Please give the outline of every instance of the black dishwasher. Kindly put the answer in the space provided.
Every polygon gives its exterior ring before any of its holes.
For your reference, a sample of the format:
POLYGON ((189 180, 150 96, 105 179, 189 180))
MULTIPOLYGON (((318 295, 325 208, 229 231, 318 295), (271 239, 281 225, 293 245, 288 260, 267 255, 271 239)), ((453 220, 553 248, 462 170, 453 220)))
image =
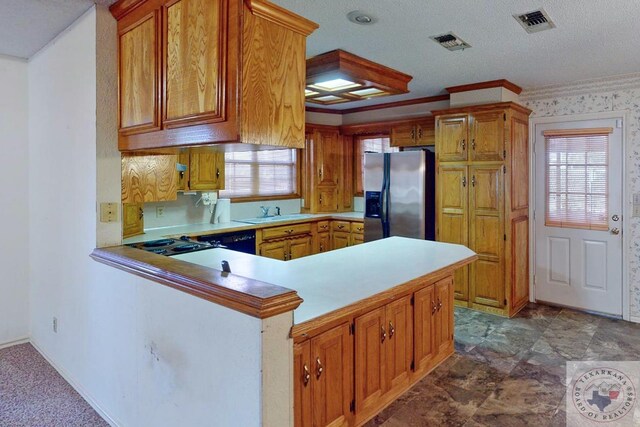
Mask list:
POLYGON ((198 236, 197 239, 200 242, 204 242, 212 244, 212 245, 225 247, 226 249, 233 250, 249 254, 256 254, 256 237, 255 230, 247 230, 245 231, 241 231, 215 234, 211 235, 198 236))

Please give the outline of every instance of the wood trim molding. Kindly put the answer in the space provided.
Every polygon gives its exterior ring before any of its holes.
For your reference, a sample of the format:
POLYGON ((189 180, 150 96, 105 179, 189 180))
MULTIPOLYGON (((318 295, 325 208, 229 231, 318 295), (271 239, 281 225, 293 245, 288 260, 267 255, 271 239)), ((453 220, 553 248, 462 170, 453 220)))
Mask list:
POLYGON ((120 0, 110 6, 109 9, 112 15, 116 20, 120 20, 124 16, 140 5, 147 0, 120 0))
POLYGON ((495 80, 462 85, 450 87, 445 88, 449 94, 456 93, 465 92, 483 89, 502 87, 511 91, 518 95, 522 92, 522 88, 511 82, 505 79, 498 79, 500 80, 495 80))
POLYGON ((613 128, 609 127, 605 127, 601 128, 593 128, 571 129, 567 129, 547 130, 543 132, 543 136, 547 137, 550 136, 566 137, 575 136, 602 135, 607 135, 613 133, 613 128))
POLYGON ((300 34, 304 36, 308 36, 320 26, 318 24, 305 18, 291 12, 275 4, 265 0, 244 0, 244 2, 253 15, 262 18, 300 34))
POLYGON ((457 114, 463 114, 488 111, 500 109, 511 109, 529 116, 531 114, 532 110, 514 102, 502 102, 489 104, 467 106, 442 110, 433 110, 432 113, 435 116, 457 114))
POLYGON ((344 125, 340 126, 340 133, 347 136, 380 134, 389 134, 394 126, 417 123, 429 123, 434 126, 435 120, 434 116, 428 115, 426 116, 414 117, 406 119, 372 122, 360 124, 344 125))
POLYGON ((305 111, 332 114, 339 114, 341 115, 383 109, 412 105, 435 102, 446 101, 450 99, 449 93, 444 95, 441 95, 417 98, 406 100, 359 107, 339 110, 307 106, 305 111))
POLYGON ((303 301, 294 290, 232 274, 225 275, 222 271, 124 246, 104 248, 97 248, 89 255, 96 261, 173 288, 260 319, 271 317, 283 313, 295 310, 303 301))

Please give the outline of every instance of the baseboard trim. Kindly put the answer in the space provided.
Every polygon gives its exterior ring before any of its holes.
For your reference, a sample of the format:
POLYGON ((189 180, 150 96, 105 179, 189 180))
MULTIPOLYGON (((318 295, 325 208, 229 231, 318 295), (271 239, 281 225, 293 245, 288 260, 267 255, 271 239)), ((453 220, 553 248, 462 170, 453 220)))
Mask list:
POLYGON ((65 370, 59 367, 35 342, 31 341, 33 346, 56 370, 89 404, 103 419, 113 427, 122 427, 116 421, 111 418, 92 395, 85 389, 65 370))
POLYGON ((31 340, 30 339, 29 337, 23 337, 25 338, 21 338, 3 343, 0 343, 0 349, 1 349, 21 344, 27 343, 31 340))

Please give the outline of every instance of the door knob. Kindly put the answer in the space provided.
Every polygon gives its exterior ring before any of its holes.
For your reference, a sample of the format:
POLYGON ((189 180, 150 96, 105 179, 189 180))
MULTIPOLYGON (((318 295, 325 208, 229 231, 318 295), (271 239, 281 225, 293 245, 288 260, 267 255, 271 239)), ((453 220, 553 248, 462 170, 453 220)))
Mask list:
POLYGON ((612 220, 615 222, 619 221, 620 218, 619 217, 617 214, 615 214, 612 216, 612 220))
POLYGON ((618 235, 620 232, 621 231, 617 228, 613 228, 612 230, 611 228, 611 233, 615 235, 618 235))

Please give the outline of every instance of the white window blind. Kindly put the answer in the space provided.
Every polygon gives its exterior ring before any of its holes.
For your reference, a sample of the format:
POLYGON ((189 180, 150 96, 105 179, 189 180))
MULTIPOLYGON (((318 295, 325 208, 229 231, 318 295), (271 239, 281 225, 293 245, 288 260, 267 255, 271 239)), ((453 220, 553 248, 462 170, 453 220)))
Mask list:
POLYGON ((355 190, 356 194, 363 194, 364 165, 364 156, 365 152, 385 153, 398 152, 399 148, 390 146, 390 138, 387 136, 367 136, 358 138, 358 144, 359 158, 356 167, 356 186, 355 190))
POLYGON ((240 152, 225 152, 225 190, 220 192, 220 197, 233 198, 276 196, 289 196, 297 193, 297 180, 296 149, 273 150, 240 152))
POLYGON ((601 230, 608 230, 608 153, 609 135, 612 130, 608 128, 544 131, 546 150, 546 214, 545 222, 547 226, 601 230))

